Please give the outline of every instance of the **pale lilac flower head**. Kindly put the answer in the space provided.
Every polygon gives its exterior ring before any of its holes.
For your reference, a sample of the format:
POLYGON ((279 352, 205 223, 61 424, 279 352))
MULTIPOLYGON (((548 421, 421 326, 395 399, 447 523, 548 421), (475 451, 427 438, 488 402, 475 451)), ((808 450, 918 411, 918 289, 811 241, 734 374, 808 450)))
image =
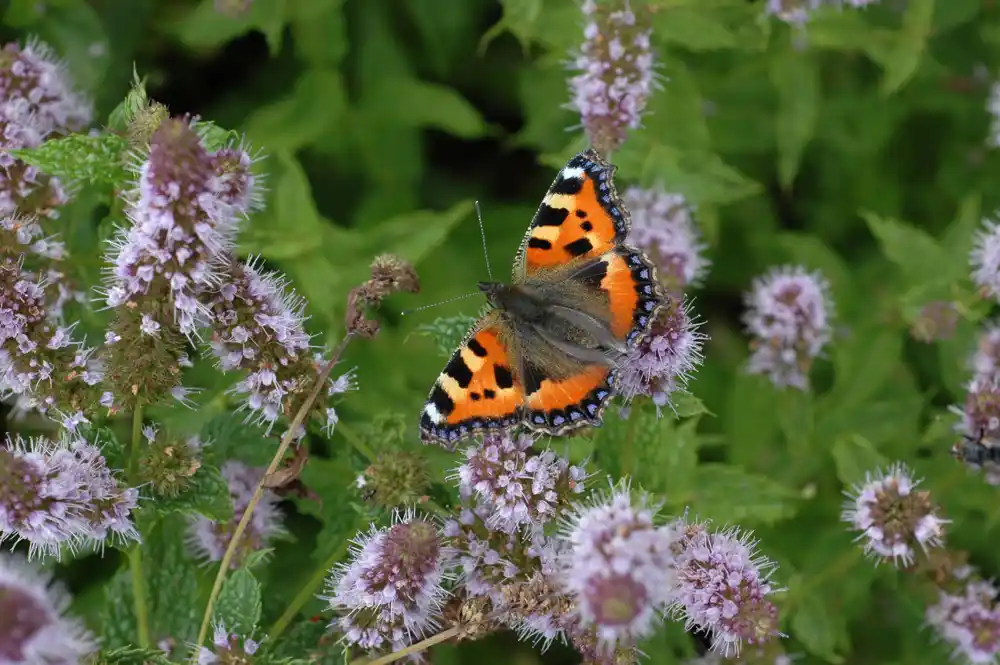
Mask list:
POLYGON ((648 251, 658 265, 660 281, 673 293, 681 294, 688 288, 698 286, 707 274, 710 263, 703 255, 707 247, 702 241, 693 217, 693 208, 682 195, 669 193, 661 187, 646 189, 630 186, 623 195, 623 200, 631 214, 631 224, 630 239, 635 245, 648 251))
POLYGON ((978 231, 975 236, 973 248, 970 253, 971 276, 973 281, 980 289, 983 296, 1000 300, 1000 225, 990 219, 983 220, 984 228, 978 231))
POLYGON ((977 346, 970 363, 975 377, 990 380, 995 377, 1000 378, 1000 321, 994 321, 984 326, 979 335, 977 342, 977 346))
POLYGON ((573 63, 573 69, 580 72, 569 80, 571 99, 569 106, 580 113, 583 126, 593 147, 605 154, 616 150, 624 141, 628 130, 638 128, 649 97, 654 89, 654 60, 650 40, 651 31, 646 24, 646 17, 639 2, 635 6, 628 0, 614 0, 600 4, 590 0, 584 0, 582 8, 586 22, 584 30, 585 41, 573 63))
POLYGON ((533 439, 528 436, 511 437, 507 434, 487 434, 481 445, 475 444, 466 449, 466 462, 459 466, 456 474, 462 486, 479 497, 481 502, 492 511, 488 519, 490 526, 506 532, 513 532, 520 528, 540 527, 551 520, 571 501, 573 496, 582 492, 587 475, 584 469, 573 466, 550 450, 536 454, 532 449, 533 439))
MULTIPOLYGON (((244 514, 265 470, 261 468, 251 467, 237 460, 231 460, 222 465, 221 472, 227 482, 234 507, 234 517, 227 523, 215 522, 201 515, 193 516, 188 525, 188 543, 192 550, 206 562, 217 562, 221 561, 237 526, 244 514)), ((250 553, 266 548, 276 537, 285 533, 282 521, 282 514, 278 506, 279 499, 271 489, 265 489, 239 542, 232 563, 234 569, 239 567, 250 553)))
POLYGON ((0 215, 30 214, 45 218, 58 217, 58 208, 67 202, 68 197, 59 180, 41 172, 36 168, 16 158, 6 150, 30 149, 38 147, 48 134, 36 115, 30 112, 30 105, 23 100, 0 102, 0 215))
POLYGON ((765 13, 773 16, 789 24, 800 25, 804 24, 809 18, 811 12, 818 8, 823 4, 824 0, 767 0, 765 7, 765 13))
POLYGON ((829 293, 829 285, 819 272, 809 273, 802 266, 781 266, 754 280, 752 289, 745 297, 747 308, 744 318, 747 330, 752 337, 751 346, 752 352, 748 366, 749 373, 767 375, 777 387, 789 386, 804 390, 808 387, 808 373, 815 358, 821 354, 831 337, 832 304, 829 293))
POLYGON ((774 590, 769 579, 776 565, 756 551, 757 542, 750 533, 733 528, 710 532, 705 524, 688 524, 678 521, 673 527, 683 534, 675 548, 676 588, 671 609, 671 614, 685 619, 685 629, 702 631, 710 637, 713 649, 727 657, 731 651, 738 653, 744 642, 755 645, 764 643, 779 635, 776 608, 768 597, 774 590))
POLYGON ((148 158, 140 165, 137 191, 133 193, 129 214, 133 225, 116 238, 111 284, 108 289, 108 306, 117 307, 144 297, 170 299, 174 321, 155 321, 158 325, 175 324, 182 333, 191 334, 208 319, 208 311, 198 298, 201 292, 217 282, 220 263, 231 251, 237 227, 239 210, 229 202, 232 198, 225 181, 217 175, 215 156, 206 150, 198 135, 187 121, 173 118, 162 123, 151 139, 148 158))
POLYGON ((450 577, 449 569, 453 553, 445 545, 437 524, 408 512, 404 514, 395 513, 392 526, 384 528, 374 527, 354 541, 350 562, 332 570, 327 585, 328 595, 323 598, 338 616, 330 625, 343 633, 345 642, 369 651, 398 650, 438 626, 438 619, 446 593, 443 585, 450 577))
POLYGON ((40 131, 45 135, 52 132, 65 133, 81 130, 90 123, 92 116, 92 106, 88 100, 74 90, 68 76, 64 62, 57 59, 50 48, 42 42, 33 39, 23 46, 12 43, 5 45, 0 53, 0 100, 4 103, 26 103, 28 112, 35 117, 40 131))
POLYGON ((895 565, 908 566, 915 562, 917 551, 942 546, 944 526, 948 521, 938 516, 937 509, 928 492, 916 490, 919 483, 905 465, 898 463, 872 474, 866 474, 866 481, 851 488, 841 518, 859 533, 858 540, 863 540, 865 552, 879 560, 891 561, 895 565))
POLYGON ((594 628, 602 650, 609 652, 622 645, 630 645, 653 631, 657 619, 669 603, 676 584, 673 549, 678 535, 672 526, 657 526, 654 521, 656 511, 645 496, 633 497, 629 487, 622 485, 591 503, 577 506, 566 522, 562 538, 564 545, 559 557, 557 578, 563 589, 575 602, 575 611, 583 628, 594 628))
POLYGON ((975 439, 980 439, 993 444, 1000 442, 1000 376, 994 374, 978 373, 967 385, 966 401, 962 407, 952 407, 952 411, 958 412, 963 418, 955 427, 959 432, 975 439))
POLYGON ((214 178, 212 189, 224 204, 232 207, 236 214, 246 215, 264 206, 261 176, 253 172, 253 165, 257 159, 243 146, 220 149, 212 155, 214 178))
POLYGON ((259 649, 259 642, 248 636, 243 636, 230 632, 222 622, 214 624, 213 633, 212 649, 201 645, 198 649, 197 665, 241 665, 252 662, 252 658, 259 649))
POLYGON ((50 583, 50 577, 13 555, 0 552, 0 662, 4 665, 78 665, 97 650, 97 642, 80 621, 64 616, 70 605, 70 599, 63 589, 50 583))
POLYGON ((5 444, 0 446, 0 541, 8 539, 29 541, 29 555, 40 554, 58 556, 63 547, 73 550, 82 545, 102 547, 109 537, 124 542, 140 539, 130 516, 137 506, 138 492, 134 489, 122 487, 111 473, 99 449, 89 443, 66 436, 55 442, 42 438, 26 440, 8 437, 5 444))
POLYGON ((986 142, 989 147, 997 148, 1000 147, 1000 81, 991 83, 989 94, 987 101, 987 111, 990 117, 990 127, 988 136, 986 142))
POLYGON ((651 397, 658 410, 671 403, 671 397, 677 390, 684 390, 691 374, 702 362, 701 350, 707 337, 697 329, 700 324, 692 318, 689 305, 680 296, 668 295, 665 303, 661 308, 650 329, 649 334, 636 344, 630 346, 623 360, 617 365, 614 379, 617 390, 627 402, 642 394, 651 397))
POLYGON ((952 648, 955 660, 980 665, 995 663, 1000 653, 1000 610, 996 603, 997 589, 993 583, 980 579, 968 565, 955 570, 953 582, 938 591, 938 599, 935 604, 927 608, 925 618, 927 625, 935 631, 937 637, 952 648))

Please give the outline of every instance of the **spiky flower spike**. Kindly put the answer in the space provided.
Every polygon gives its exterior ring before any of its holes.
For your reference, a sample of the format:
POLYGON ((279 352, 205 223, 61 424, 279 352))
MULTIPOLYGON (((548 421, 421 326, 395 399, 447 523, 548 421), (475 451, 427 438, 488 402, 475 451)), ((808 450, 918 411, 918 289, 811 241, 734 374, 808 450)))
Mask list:
POLYGON ((700 324, 693 319, 688 305, 681 296, 668 295, 666 302, 660 310, 647 336, 637 344, 629 347, 627 355, 617 368, 616 387, 625 400, 629 401, 640 395, 650 396, 659 411, 661 407, 668 405, 674 392, 685 388, 691 374, 702 361, 702 348, 707 336, 697 330, 700 324))
POLYGON ((953 571, 951 579, 939 590, 937 602, 926 609, 926 622, 935 632, 939 638, 951 647, 955 660, 983 664, 995 662, 1000 653, 1000 610, 995 599, 1000 592, 993 583, 984 580, 969 566, 961 566, 953 571))
POLYGON ((59 180, 40 172, 37 168, 15 158, 8 150, 37 148, 47 136, 38 118, 29 111, 30 105, 22 100, 11 101, 0 101, 0 215, 30 214, 43 218, 57 217, 58 208, 66 203, 68 198, 59 180))
POLYGON ((259 642, 248 636, 244 636, 230 632, 223 623, 219 622, 214 625, 212 649, 201 645, 198 649, 197 661, 198 665, 249 665, 255 662, 254 656, 260 647, 259 642))
POLYGON ((808 388, 808 374, 815 358, 819 356, 831 337, 832 305, 829 294, 829 285, 819 272, 808 273, 802 266, 781 266, 754 280, 752 289, 745 297, 747 308, 744 319, 748 331, 752 337, 748 372, 755 374, 765 374, 778 387, 788 386, 804 390, 808 388))
POLYGON ((739 652, 744 642, 757 646, 779 636, 776 608, 768 597, 774 590, 769 580, 776 564, 756 552, 757 541, 748 533, 734 527, 711 532, 706 524, 678 522, 673 527, 680 536, 675 546, 676 588, 670 613, 685 620, 685 629, 703 631, 711 637, 713 649, 725 656, 739 652))
MULTIPOLYGON (((237 460, 230 460, 223 464, 221 472, 229 487, 230 496, 234 505, 233 519, 225 523, 215 522, 201 515, 193 516, 189 522, 187 536, 189 547, 206 562, 217 562, 221 561, 238 524, 242 518, 265 470, 261 468, 251 467, 237 460)), ((272 490, 265 489, 236 548, 232 561, 232 569, 239 568, 249 554, 267 547, 274 538, 285 533, 282 523, 282 514, 277 504, 279 500, 272 490)))
POLYGON ((980 289, 982 296, 1000 301, 1000 224, 991 219, 986 219, 982 221, 984 227, 977 232, 974 239, 974 244, 969 256, 972 271, 971 276, 973 281, 980 289))
POLYGON ((49 584, 51 578, 12 554, 0 553, 0 663, 7 665, 77 665, 97 650, 97 642, 80 621, 64 616, 71 602, 62 588, 49 584))
POLYGON ((42 134, 57 133, 62 134, 81 130, 91 122, 92 107, 89 101, 72 88, 64 63, 55 58, 50 48, 40 41, 31 40, 24 46, 12 43, 5 45, 0 52, 0 103, 26 103, 26 111, 34 117, 42 134))
POLYGON ((710 262, 702 255, 707 248, 702 242, 693 217, 694 211, 682 195, 668 193, 661 187, 646 189, 630 186, 623 195, 623 200, 631 214, 632 223, 630 237, 632 243, 647 250, 657 263, 659 280, 668 291, 679 296, 689 288, 698 286, 707 274, 710 262))
POLYGON ((327 583, 328 595, 323 597, 337 616, 329 625, 343 634, 346 643, 370 652, 401 649, 436 626, 446 592, 442 586, 449 576, 452 553, 443 543, 442 537, 436 525, 409 512, 401 515, 397 512, 390 527, 380 529, 375 527, 354 541, 350 562, 332 570, 327 583))
POLYGON ((634 498, 627 485, 619 485, 607 496, 577 507, 566 522, 562 536, 565 547, 558 560, 558 577, 564 590, 575 602, 575 610, 582 628, 594 628, 600 652, 611 653, 617 646, 629 646, 653 631, 658 617, 670 601, 676 582, 673 551, 676 535, 672 527, 659 527, 654 524, 655 509, 644 494, 634 498))
POLYGON ((940 518, 928 492, 915 490, 920 481, 914 479, 911 471, 903 464, 897 463, 874 474, 866 474, 866 481, 851 488, 841 518, 860 533, 857 540, 863 540, 865 552, 879 560, 887 560, 896 565, 908 566, 914 563, 918 549, 924 552, 929 548, 941 546, 947 520, 940 518))
POLYGON ((201 455, 202 441, 196 436, 179 438, 152 426, 143 427, 143 434, 149 445, 145 447, 139 461, 139 479, 148 484, 156 497, 174 497, 189 488, 192 482, 192 478, 201 466, 201 455))
POLYGON ((584 488, 586 473, 583 469, 571 465, 550 450, 537 454, 531 449, 534 441, 530 436, 512 437, 506 433, 486 435, 482 443, 470 446, 466 451, 466 461, 456 470, 460 485, 466 492, 477 494, 483 506, 491 511, 487 521, 491 527, 511 534, 520 528, 540 528, 557 516, 584 488))
POLYGON ((649 97, 654 87, 654 60, 650 42, 649 16, 643 5, 625 0, 584 0, 582 10, 585 17, 584 42, 572 65, 579 73, 570 79, 570 106, 580 113, 583 126, 593 147, 605 155, 621 147, 629 130, 638 128, 649 97))
MULTIPOLYGON (((71 429, 88 418, 83 414, 95 406, 100 396, 98 385, 102 379, 102 367, 91 358, 92 351, 73 340, 72 327, 59 326, 50 315, 44 284, 23 269, 21 260, 0 254, 0 398, 12 394, 24 398, 25 404, 49 415, 71 429)), ((5 224, 0 221, 0 241, 9 238, 5 224)))
POLYGON ((29 556, 38 553, 58 556, 63 546, 74 549, 82 545, 102 547, 110 536, 122 542, 139 540, 130 514, 137 506, 138 491, 121 486, 111 473, 99 449, 84 441, 65 437, 55 442, 42 438, 24 440, 20 438, 12 439, 8 437, 0 447, 0 542, 7 539, 26 540, 30 545, 29 556))
POLYGON ((984 441, 990 445, 996 445, 1000 440, 1000 375, 983 373, 976 375, 968 384, 964 407, 952 407, 951 410, 960 414, 963 419, 957 425, 957 431, 971 438, 984 441))
POLYGON ((983 327, 979 335, 975 352, 971 359, 970 364, 976 378, 982 378, 988 381, 995 377, 1000 378, 1000 321, 992 321, 983 327))

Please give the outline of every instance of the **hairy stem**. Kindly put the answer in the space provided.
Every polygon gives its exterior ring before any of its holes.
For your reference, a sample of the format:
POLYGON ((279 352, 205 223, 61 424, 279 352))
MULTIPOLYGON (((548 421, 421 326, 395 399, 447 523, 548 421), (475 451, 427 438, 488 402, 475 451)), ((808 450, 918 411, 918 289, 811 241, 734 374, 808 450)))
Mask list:
POLYGON ((284 632, 308 601, 314 597, 326 578, 329 570, 345 556, 349 546, 349 542, 345 540, 314 572, 310 578, 294 598, 281 616, 275 622, 266 633, 270 641, 273 645, 279 636, 284 632))
POLYGON ((362 658, 351 661, 350 665, 385 665, 394 662, 411 654, 419 652, 437 644, 445 641, 457 635, 464 626, 456 625, 428 638, 400 650, 373 660, 369 660, 362 658))
MULTIPOLYGON (((129 570, 130 570, 139 646, 146 649, 150 646, 150 636, 146 587, 142 558, 141 543, 135 543, 128 552, 129 570)), ((141 443, 143 417, 141 404, 136 406, 133 412, 129 464, 129 475, 132 485, 136 484, 137 478, 139 454, 141 443)))
POLYGON ((319 374, 311 391, 293 419, 266 471, 257 486, 232 536, 222 559, 207 603, 193 651, 192 663, 196 663, 198 650, 206 638, 213 611, 227 573, 240 540, 264 491, 266 481, 276 471, 299 429, 304 422, 313 404, 325 386, 330 373, 352 337, 352 333, 347 333, 334 351, 330 360, 319 374))

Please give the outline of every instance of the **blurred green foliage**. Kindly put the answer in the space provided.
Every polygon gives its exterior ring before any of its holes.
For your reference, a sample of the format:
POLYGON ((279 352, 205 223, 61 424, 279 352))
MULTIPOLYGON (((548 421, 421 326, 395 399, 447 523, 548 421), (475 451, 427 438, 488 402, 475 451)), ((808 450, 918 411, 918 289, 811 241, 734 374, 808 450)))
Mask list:
MULTIPOLYGON (((615 156, 620 184, 663 185, 695 202, 713 265, 707 284, 691 296, 710 340, 690 390, 698 397, 658 421, 651 410, 636 409, 627 421, 611 414, 601 431, 553 443, 555 449, 662 494, 670 508, 755 529, 765 554, 777 560, 786 648, 804 663, 941 663, 948 655, 922 628, 924 601, 905 590, 899 572, 867 563, 839 521, 842 490, 881 462, 903 460, 914 466, 950 519, 949 539, 989 575, 1000 573, 1000 504, 993 489, 948 459, 953 417, 945 407, 961 400, 977 323, 989 314, 966 282, 971 237, 982 216, 1000 202, 991 184, 1000 173, 1000 153, 986 149, 988 78, 1000 60, 1000 9, 979 0, 887 0, 865 11, 822 10, 802 32, 762 18, 762 3, 742 0, 648 0, 656 10, 654 38, 662 77, 644 124, 615 156), (781 392, 740 371, 748 350, 739 322, 742 294, 753 276, 784 260, 820 269, 831 282, 839 327, 827 358, 816 366, 812 394, 781 392), (946 297, 964 305, 954 338, 932 345, 916 343, 907 333, 923 303, 946 297)), ((343 555, 344 541, 369 518, 352 481, 366 467, 364 425, 387 411, 408 417, 412 444, 419 409, 447 354, 439 339, 457 340, 481 303, 469 298, 401 318, 399 311, 464 294, 486 273, 472 201, 480 200, 493 266, 502 274, 554 172, 585 141, 567 102, 565 61, 582 39, 580 11, 571 0, 257 0, 237 18, 218 13, 212 0, 10 0, 3 14, 6 39, 38 35, 66 57, 74 78, 97 99, 99 118, 107 120, 128 92, 135 67, 152 99, 241 133, 264 157, 268 208, 253 217, 240 237, 240 250, 285 273, 309 303, 309 328, 330 345, 341 337, 346 291, 363 279, 374 254, 391 251, 414 263, 424 285, 419 298, 395 296, 383 310, 379 337, 351 347, 345 362, 357 366, 360 390, 342 404, 341 424, 330 442, 317 441, 302 480, 316 495, 290 497, 290 540, 279 543, 270 560, 231 575, 216 611, 239 623, 255 624, 241 599, 249 596, 266 632, 317 567, 343 555)), ((150 416, 180 431, 208 431, 220 454, 266 465, 275 444, 225 412, 228 379, 201 363, 187 379, 202 388, 197 411, 159 407, 150 416)), ((154 634, 192 640, 199 612, 180 616, 205 598, 208 575, 177 553, 182 537, 172 516, 163 520, 144 545, 172 596, 152 599, 154 634)), ((62 573, 76 594, 76 606, 112 648, 128 645, 130 580, 111 556, 74 564, 62 573)), ((85 188, 58 222, 83 278, 95 284, 114 211, 98 188, 85 188)), ((482 643, 437 649, 436 664, 571 662, 558 647, 542 657, 504 635, 482 643)), ((675 663, 694 653, 693 641, 671 624, 645 647, 651 663, 675 663)), ((102 185, 121 176, 93 165, 66 164, 61 173, 102 185)), ((119 150, 116 136, 69 138, 95 152, 119 150)), ((425 451, 439 481, 457 458, 437 449, 425 451)), ((152 662, 147 654, 120 649, 105 655, 107 663, 152 662)), ((310 650, 317 642, 305 621, 285 633, 310 650)), ((102 317, 85 312, 82 328, 99 331, 102 317)), ((316 614, 321 604, 311 599, 301 616, 316 614)))

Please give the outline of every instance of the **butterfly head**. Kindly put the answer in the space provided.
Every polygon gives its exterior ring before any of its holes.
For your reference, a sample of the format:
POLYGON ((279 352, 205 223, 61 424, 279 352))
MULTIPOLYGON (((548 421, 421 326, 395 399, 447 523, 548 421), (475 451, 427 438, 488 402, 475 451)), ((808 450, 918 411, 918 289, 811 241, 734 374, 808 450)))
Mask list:
POLYGON ((503 310, 508 309, 511 300, 514 296, 514 288, 510 285, 498 282, 479 282, 478 287, 486 296, 487 300, 493 307, 503 310))

